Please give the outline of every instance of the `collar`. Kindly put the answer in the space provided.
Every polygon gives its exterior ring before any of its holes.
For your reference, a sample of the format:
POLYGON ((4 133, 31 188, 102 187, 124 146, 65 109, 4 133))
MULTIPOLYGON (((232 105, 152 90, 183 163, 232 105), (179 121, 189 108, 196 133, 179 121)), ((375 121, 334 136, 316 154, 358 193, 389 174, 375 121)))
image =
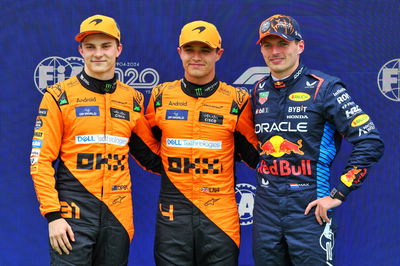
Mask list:
POLYGON ((293 73, 289 76, 285 78, 280 80, 274 81, 272 76, 270 74, 270 79, 269 79, 271 84, 274 88, 279 89, 284 88, 289 86, 298 80, 298 79, 305 71, 305 67, 303 64, 299 64, 299 65, 293 73))
POLYGON ((103 94, 108 93, 112 93, 115 91, 116 87, 116 74, 112 79, 108 80, 101 80, 91 77, 90 77, 83 69, 81 73, 77 75, 77 77, 81 84, 83 86, 87 89, 97 93, 103 94))
POLYGON ((192 97, 198 98, 199 97, 208 97, 212 95, 217 89, 219 86, 219 81, 215 76, 214 79, 210 82, 206 84, 202 85, 195 84, 188 81, 184 78, 181 81, 181 87, 184 92, 188 95, 192 97))

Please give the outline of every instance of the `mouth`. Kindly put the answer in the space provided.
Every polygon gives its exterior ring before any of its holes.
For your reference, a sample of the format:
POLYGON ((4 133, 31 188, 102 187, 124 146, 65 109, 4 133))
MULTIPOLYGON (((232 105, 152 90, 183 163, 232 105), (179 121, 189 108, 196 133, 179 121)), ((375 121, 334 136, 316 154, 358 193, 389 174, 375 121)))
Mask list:
POLYGON ((285 58, 270 58, 269 61, 274 64, 278 64, 282 62, 284 59, 285 58))
POLYGON ((194 68, 200 68, 204 67, 204 64, 190 64, 187 66, 194 68))

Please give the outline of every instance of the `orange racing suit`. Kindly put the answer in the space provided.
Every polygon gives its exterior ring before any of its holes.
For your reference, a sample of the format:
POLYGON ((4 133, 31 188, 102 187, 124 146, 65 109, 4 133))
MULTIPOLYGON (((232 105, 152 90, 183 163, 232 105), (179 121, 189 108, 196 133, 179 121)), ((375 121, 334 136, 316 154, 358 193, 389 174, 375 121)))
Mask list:
POLYGON ((155 136, 161 139, 160 155, 164 169, 159 198, 159 211, 157 215, 156 235, 154 255, 157 265, 173 264, 180 265, 216 265, 220 263, 228 265, 237 265, 238 250, 240 242, 240 226, 234 188, 234 150, 249 165, 255 168, 258 159, 257 142, 254 130, 251 107, 248 93, 241 89, 235 88, 215 79, 202 91, 190 90, 187 81, 183 79, 158 85, 153 89, 146 114, 155 136))
POLYGON ((36 121, 31 154, 31 173, 39 202, 41 214, 51 221, 62 217, 66 219, 74 231, 76 242, 72 242, 73 250, 69 257, 69 262, 75 265, 96 263, 95 259, 90 261, 92 256, 85 253, 87 248, 99 253, 98 261, 112 260, 111 264, 119 266, 117 257, 124 258, 121 264, 126 263, 129 252, 129 245, 134 233, 130 173, 128 162, 129 140, 131 136, 141 141, 135 141, 145 146, 147 153, 136 157, 142 165, 151 168, 151 156, 157 154, 159 145, 152 136, 150 128, 144 116, 143 97, 141 93, 118 81, 103 90, 93 85, 95 79, 90 78, 84 71, 77 76, 49 87, 42 100, 36 121), (98 241, 110 242, 103 249, 98 241), (58 157, 59 161, 56 173, 53 164, 58 157), (111 234, 113 239, 106 239, 111 234), (97 227, 100 233, 96 234, 97 227))

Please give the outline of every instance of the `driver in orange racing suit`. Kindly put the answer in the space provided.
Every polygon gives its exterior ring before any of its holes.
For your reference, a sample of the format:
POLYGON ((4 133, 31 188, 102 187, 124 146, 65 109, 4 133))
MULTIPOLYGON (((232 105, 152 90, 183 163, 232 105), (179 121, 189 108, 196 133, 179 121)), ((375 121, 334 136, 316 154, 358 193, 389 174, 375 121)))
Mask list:
POLYGON ((157 265, 237 265, 240 240, 240 226, 234 188, 234 150, 246 163, 254 168, 258 162, 257 141, 254 130, 251 107, 248 93, 241 89, 232 87, 218 80, 215 75, 215 64, 220 58, 223 52, 220 35, 214 25, 203 21, 195 21, 185 25, 181 32, 178 51, 185 71, 183 79, 158 85, 153 89, 146 115, 156 137, 161 139, 161 156, 164 170, 159 198, 159 210, 157 216, 156 234, 154 256, 157 265))
POLYGON ((130 137, 136 145, 131 146, 131 151, 142 165, 156 172, 159 143, 152 136, 150 128, 144 115, 142 94, 116 79, 115 70, 116 59, 122 51, 118 26, 112 18, 96 14, 82 22, 80 32, 75 39, 80 42, 79 50, 85 62, 84 70, 78 75, 49 87, 43 96, 35 126, 31 157, 31 172, 42 215, 46 217, 49 224, 51 265, 128 265, 129 246, 134 233, 130 175, 128 161, 129 142, 130 137), (56 172, 53 163, 58 159, 59 163, 56 172))

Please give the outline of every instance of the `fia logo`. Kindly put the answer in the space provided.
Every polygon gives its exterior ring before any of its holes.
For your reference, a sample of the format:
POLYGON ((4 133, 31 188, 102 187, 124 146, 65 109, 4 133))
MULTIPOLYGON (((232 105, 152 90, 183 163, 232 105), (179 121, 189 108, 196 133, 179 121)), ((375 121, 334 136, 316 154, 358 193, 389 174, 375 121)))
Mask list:
POLYGON ((377 81, 378 86, 382 94, 387 98, 393 101, 400 102, 400 59, 394 59, 385 63, 380 70, 378 74, 377 81))
POLYGON ((245 183, 240 183, 236 185, 235 190, 235 194, 238 207, 240 221, 240 225, 249 225, 253 223, 253 217, 254 199, 256 191, 256 189, 253 185, 245 183))
POLYGON ((38 64, 35 70, 34 75, 34 81, 37 89, 43 94, 46 87, 50 86, 57 83, 65 80, 80 73, 82 71, 84 62, 82 58, 78 57, 73 57, 63 58, 56 56, 52 56, 44 59, 38 64))

